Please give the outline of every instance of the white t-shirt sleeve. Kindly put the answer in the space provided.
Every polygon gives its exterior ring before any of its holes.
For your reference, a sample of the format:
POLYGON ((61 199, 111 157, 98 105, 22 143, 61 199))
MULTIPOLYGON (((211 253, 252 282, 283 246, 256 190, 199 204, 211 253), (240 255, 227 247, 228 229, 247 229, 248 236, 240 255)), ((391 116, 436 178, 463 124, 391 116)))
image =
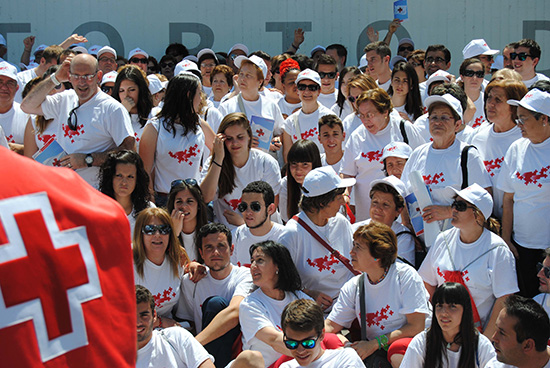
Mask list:
POLYGON ((175 341, 174 346, 177 348, 178 356, 189 368, 197 368, 205 361, 209 359, 214 363, 214 359, 206 350, 186 329, 178 327, 172 327, 162 330, 170 341, 175 341))
POLYGON ((250 340, 255 336, 257 332, 266 327, 273 327, 273 323, 269 319, 266 313, 266 308, 259 303, 259 301, 254 298, 247 298, 241 302, 239 309, 239 319, 243 336, 246 341, 250 340))
POLYGON ((357 293, 359 293, 358 287, 359 275, 346 282, 340 291, 339 296, 330 313, 327 318, 341 326, 348 328, 356 317, 355 302, 357 293))
POLYGON ((407 347, 406 352, 402 361, 401 366, 409 368, 423 368, 425 359, 426 345, 426 331, 422 331, 414 337, 407 347))

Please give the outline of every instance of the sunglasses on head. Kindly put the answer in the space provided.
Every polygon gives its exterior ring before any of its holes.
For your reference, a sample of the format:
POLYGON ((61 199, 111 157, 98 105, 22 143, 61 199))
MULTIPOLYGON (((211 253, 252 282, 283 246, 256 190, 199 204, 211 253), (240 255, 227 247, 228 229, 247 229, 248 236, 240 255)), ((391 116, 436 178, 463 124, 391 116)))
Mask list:
POLYGON ((329 73, 322 72, 318 72, 319 75, 321 79, 326 78, 332 79, 336 78, 337 73, 335 72, 327 72, 329 73))
POLYGON ((532 57, 532 56, 524 52, 519 53, 513 52, 511 53, 510 54, 510 59, 512 60, 516 60, 514 59, 519 58, 520 61, 525 61, 527 57, 532 57))
POLYGON ((411 46, 401 46, 398 48, 398 52, 406 51, 410 51, 410 52, 414 51, 414 48, 411 46))
POLYGON ((148 62, 149 61, 145 58, 131 58, 130 61, 130 63, 139 64, 137 63, 147 64, 148 62))
POLYGON ((311 338, 300 340, 301 341, 289 339, 285 336, 284 339, 284 343, 287 349, 291 350, 295 350, 296 349, 301 345, 306 349, 313 349, 316 345, 317 339, 320 337, 311 338))
POLYGON ((161 235, 167 235, 171 232, 171 228, 170 225, 169 225, 163 224, 165 225, 145 225, 142 230, 142 233, 148 235, 152 235, 156 234, 157 230, 161 235))
MULTIPOLYGON (((254 201, 250 203, 250 209, 254 212, 260 212, 261 208, 261 204, 257 201, 254 201)), ((238 206, 238 210, 242 213, 246 211, 249 205, 245 202, 241 202, 238 206)))
POLYGON ((314 92, 319 90, 320 87, 316 84, 307 85, 305 84, 299 84, 301 83, 297 84, 297 89, 300 91, 304 91, 307 89, 310 91, 314 92))
POLYGON ((473 206, 469 206, 467 202, 460 200, 454 200, 452 204, 451 203, 451 207, 459 212, 464 212, 468 209, 466 208, 474 208, 473 206))
POLYGON ((550 267, 544 266, 543 265, 541 262, 538 262, 536 266, 537 268, 537 275, 542 269, 544 270, 544 274, 546 278, 550 278, 550 267))
POLYGON ((171 188, 185 184, 186 184, 189 186, 197 186, 198 184, 196 180, 192 178, 189 178, 184 180, 180 179, 173 180, 171 183, 171 188))
POLYGON ((466 77, 474 77, 474 76, 478 78, 483 78, 484 76, 484 72, 482 71, 475 71, 467 69, 467 70, 464 71, 463 75, 466 77))

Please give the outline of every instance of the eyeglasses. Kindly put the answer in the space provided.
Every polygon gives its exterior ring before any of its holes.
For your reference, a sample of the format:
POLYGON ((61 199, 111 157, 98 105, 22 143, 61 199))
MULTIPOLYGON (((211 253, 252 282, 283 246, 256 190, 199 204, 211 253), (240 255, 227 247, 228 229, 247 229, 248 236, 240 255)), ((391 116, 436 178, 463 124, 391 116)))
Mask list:
POLYGON ((78 126, 78 120, 77 116, 76 111, 80 106, 81 105, 78 105, 70 111, 69 116, 67 122, 68 125, 71 130, 76 131, 78 126))
POLYGON ((336 72, 331 72, 327 73, 323 72, 318 72, 319 75, 321 79, 327 78, 331 79, 335 79, 337 74, 336 72))
POLYGON ((401 46, 398 48, 398 52, 406 51, 410 51, 410 52, 414 51, 414 48, 411 46, 401 46))
POLYGON ((445 63, 446 63, 446 60, 440 57, 429 57, 424 60, 429 64, 434 63, 438 64, 445 63))
POLYGON ((157 233, 157 230, 160 235, 166 235, 170 234, 171 230, 171 226, 169 225, 164 224, 162 225, 145 225, 142 230, 142 233, 148 235, 153 235, 157 233))
POLYGON ((363 113, 356 113, 356 116, 360 119, 362 120, 367 119, 371 119, 375 117, 375 114, 373 113, 361 114, 363 113))
POLYGON ((454 200, 452 204, 451 203, 451 207, 459 212, 464 212, 469 208, 474 208, 473 206, 469 206, 467 203, 467 202, 459 200, 454 200))
POLYGON ((316 343, 319 337, 304 339, 299 341, 297 340, 288 339, 285 334, 284 339, 284 343, 287 349, 291 350, 295 350, 296 349, 301 345, 306 349, 313 349, 316 345, 316 343))
POLYGON ((160 63, 160 67, 163 68, 173 68, 174 66, 174 64, 172 63, 166 63, 162 62, 164 63, 160 63))
POLYGON ((130 63, 137 64, 141 63, 142 64, 146 64, 148 63, 148 59, 146 58, 131 58, 130 61, 130 63))
POLYGON ((70 77, 76 81, 78 82, 81 81, 85 81, 89 82, 93 80, 97 74, 97 70, 94 74, 80 75, 70 73, 70 77))
POLYGON ((107 62, 112 63, 116 63, 116 59, 115 58, 105 57, 101 57, 97 60, 100 62, 107 63, 107 62))
POLYGON ((108 94, 112 92, 114 88, 114 86, 102 86, 101 89, 103 92, 108 94))
POLYGON ((542 269, 544 270, 544 274, 546 278, 550 278, 550 267, 544 266, 543 265, 541 262, 538 262, 536 266, 537 268, 537 275, 542 269))
POLYGON ((478 78, 483 78, 484 76, 484 71, 478 71, 468 70, 468 69, 464 71, 463 75, 466 77, 474 77, 474 76, 478 78))
POLYGON ((532 55, 528 54, 524 52, 519 53, 513 52, 511 53, 510 54, 510 59, 512 60, 516 60, 514 59, 519 58, 520 61, 525 61, 527 57, 531 57, 532 59, 532 55))
MULTIPOLYGON (((261 204, 257 201, 255 201, 250 203, 250 209, 254 212, 260 212, 261 210, 261 204)), ((241 202, 238 206, 238 210, 242 213, 246 211, 247 210, 249 205, 245 202, 241 202)))
POLYGON ((307 85, 305 84, 297 84, 297 89, 300 91, 304 91, 307 89, 310 91, 314 92, 319 90, 320 87, 316 84, 307 85))
POLYGON ((214 63, 202 63, 199 65, 203 68, 213 68, 217 65, 214 63))
POLYGON ((348 96, 348 98, 347 98, 350 103, 354 103, 357 99, 356 97, 352 96, 348 96))
POLYGON ((493 60, 493 56, 491 55, 479 55, 478 57, 481 61, 485 61, 486 60, 491 61, 493 60))
POLYGON ((173 180, 171 183, 171 188, 175 188, 174 187, 186 184, 189 186, 197 186, 198 184, 196 180, 192 178, 189 178, 184 180, 180 179, 173 180))
POLYGON ((15 80, 11 80, 11 79, 3 83, 0 79, 0 88, 5 86, 9 89, 13 89, 17 86, 17 82, 15 80))
POLYGON ((429 122, 438 122, 447 123, 453 120, 453 118, 452 117, 442 116, 429 116, 428 118, 429 122))

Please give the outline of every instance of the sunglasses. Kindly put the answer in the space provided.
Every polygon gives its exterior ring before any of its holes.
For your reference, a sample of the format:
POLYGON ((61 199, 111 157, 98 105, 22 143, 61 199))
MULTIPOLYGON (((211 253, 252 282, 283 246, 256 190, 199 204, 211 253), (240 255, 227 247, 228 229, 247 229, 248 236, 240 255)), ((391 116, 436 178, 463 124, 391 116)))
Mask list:
POLYGON ((469 208, 474 208, 473 206, 469 206, 467 203, 467 202, 459 200, 454 200, 452 204, 451 203, 451 207, 459 212, 464 212, 469 208))
POLYGON ((347 98, 350 103, 356 103, 354 102, 358 99, 356 97, 352 96, 348 96, 348 98, 347 98))
MULTIPOLYGON (((257 201, 255 201, 250 203, 250 209, 254 212, 260 212, 261 208, 261 204, 257 201)), ((238 206, 238 210, 242 213, 246 211, 249 205, 245 202, 241 202, 238 206)))
POLYGON ((198 184, 198 183, 195 179, 191 178, 189 178, 184 180, 180 179, 173 180, 171 183, 171 188, 175 188, 174 187, 186 184, 189 186, 197 186, 198 184))
POLYGON ((74 108, 70 111, 67 123, 69 127, 72 131, 76 131, 78 126, 78 120, 77 116, 76 111, 80 106, 79 104, 78 106, 74 108))
POLYGON ((541 262, 538 262, 536 266, 537 268, 537 275, 542 269, 544 270, 544 274, 546 278, 550 278, 550 267, 544 266, 543 265, 541 262))
POLYGON ((327 78, 331 79, 335 79, 337 74, 336 72, 331 72, 327 73, 323 72, 318 72, 319 75, 321 79, 327 78))
POLYGON ((474 76, 478 78, 484 78, 484 72, 482 71, 478 71, 468 70, 468 69, 464 71, 463 75, 466 77, 474 77, 474 76))
POLYGON ((525 61, 527 57, 531 57, 532 59, 532 56, 524 52, 519 53, 513 52, 511 53, 510 54, 510 59, 512 60, 516 60, 514 59, 519 58, 520 61, 525 61))
POLYGON ((435 63, 438 64, 446 63, 446 60, 440 57, 435 57, 437 58, 431 57, 427 58, 425 60, 427 64, 435 63))
POLYGON ((307 89, 310 91, 314 92, 319 90, 320 87, 316 84, 309 85, 303 84, 297 84, 297 89, 300 91, 304 91, 307 89))
POLYGON ((108 94, 112 92, 114 88, 114 86, 102 86, 101 89, 104 93, 108 93, 108 94))
POLYGON ((410 52, 414 51, 414 48, 411 46, 401 46, 398 48, 398 52, 406 51, 410 51, 410 52))
POLYGON ((173 68, 174 68, 174 64, 172 63, 166 63, 162 62, 164 63, 160 63, 160 67, 163 68, 168 68, 166 67, 173 68))
POLYGON ((317 340, 319 336, 298 341, 298 340, 287 339, 286 335, 284 338, 284 343, 287 349, 291 350, 295 350, 296 349, 301 345, 306 349, 313 349, 316 345, 317 340))
POLYGON ((139 63, 146 64, 148 63, 148 59, 144 58, 131 58, 130 61, 130 63, 139 64, 139 63))
POLYGON ((148 235, 152 235, 156 234, 157 230, 160 235, 166 235, 170 234, 171 230, 171 226, 169 225, 163 224, 165 225, 145 225, 142 230, 142 233, 148 235))

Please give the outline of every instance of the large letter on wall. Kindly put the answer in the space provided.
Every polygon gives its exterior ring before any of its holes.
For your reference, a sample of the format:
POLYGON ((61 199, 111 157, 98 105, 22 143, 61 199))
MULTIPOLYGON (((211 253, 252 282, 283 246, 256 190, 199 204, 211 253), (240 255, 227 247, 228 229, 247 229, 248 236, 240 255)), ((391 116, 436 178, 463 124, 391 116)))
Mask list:
MULTIPOLYGON (((8 45, 7 38, 8 38, 7 34, 10 33, 29 33, 31 29, 31 23, 0 23, 0 34, 4 36, 6 38, 6 42, 8 45)), ((16 64, 20 63, 17 59, 16 64)), ((6 58, 7 60, 7 56, 6 54, 6 58)))
POLYGON ((304 32, 310 32, 312 28, 312 23, 304 21, 302 22, 266 22, 266 32, 282 32, 282 41, 281 52, 286 51, 291 45, 294 39, 294 30, 298 28, 302 28, 304 32))
POLYGON ((183 33, 193 33, 198 35, 200 39, 199 44, 194 48, 188 48, 190 54, 197 54, 201 49, 206 48, 211 48, 214 42, 214 33, 211 28, 204 24, 200 23, 169 23, 169 43, 183 43, 181 35, 183 33))
POLYGON ((73 33, 76 33, 80 35, 85 35, 90 32, 97 31, 103 33, 107 38, 110 46, 116 50, 118 55, 125 56, 125 51, 124 44, 122 38, 119 33, 114 27, 107 23, 95 21, 85 23, 76 28, 73 33))

